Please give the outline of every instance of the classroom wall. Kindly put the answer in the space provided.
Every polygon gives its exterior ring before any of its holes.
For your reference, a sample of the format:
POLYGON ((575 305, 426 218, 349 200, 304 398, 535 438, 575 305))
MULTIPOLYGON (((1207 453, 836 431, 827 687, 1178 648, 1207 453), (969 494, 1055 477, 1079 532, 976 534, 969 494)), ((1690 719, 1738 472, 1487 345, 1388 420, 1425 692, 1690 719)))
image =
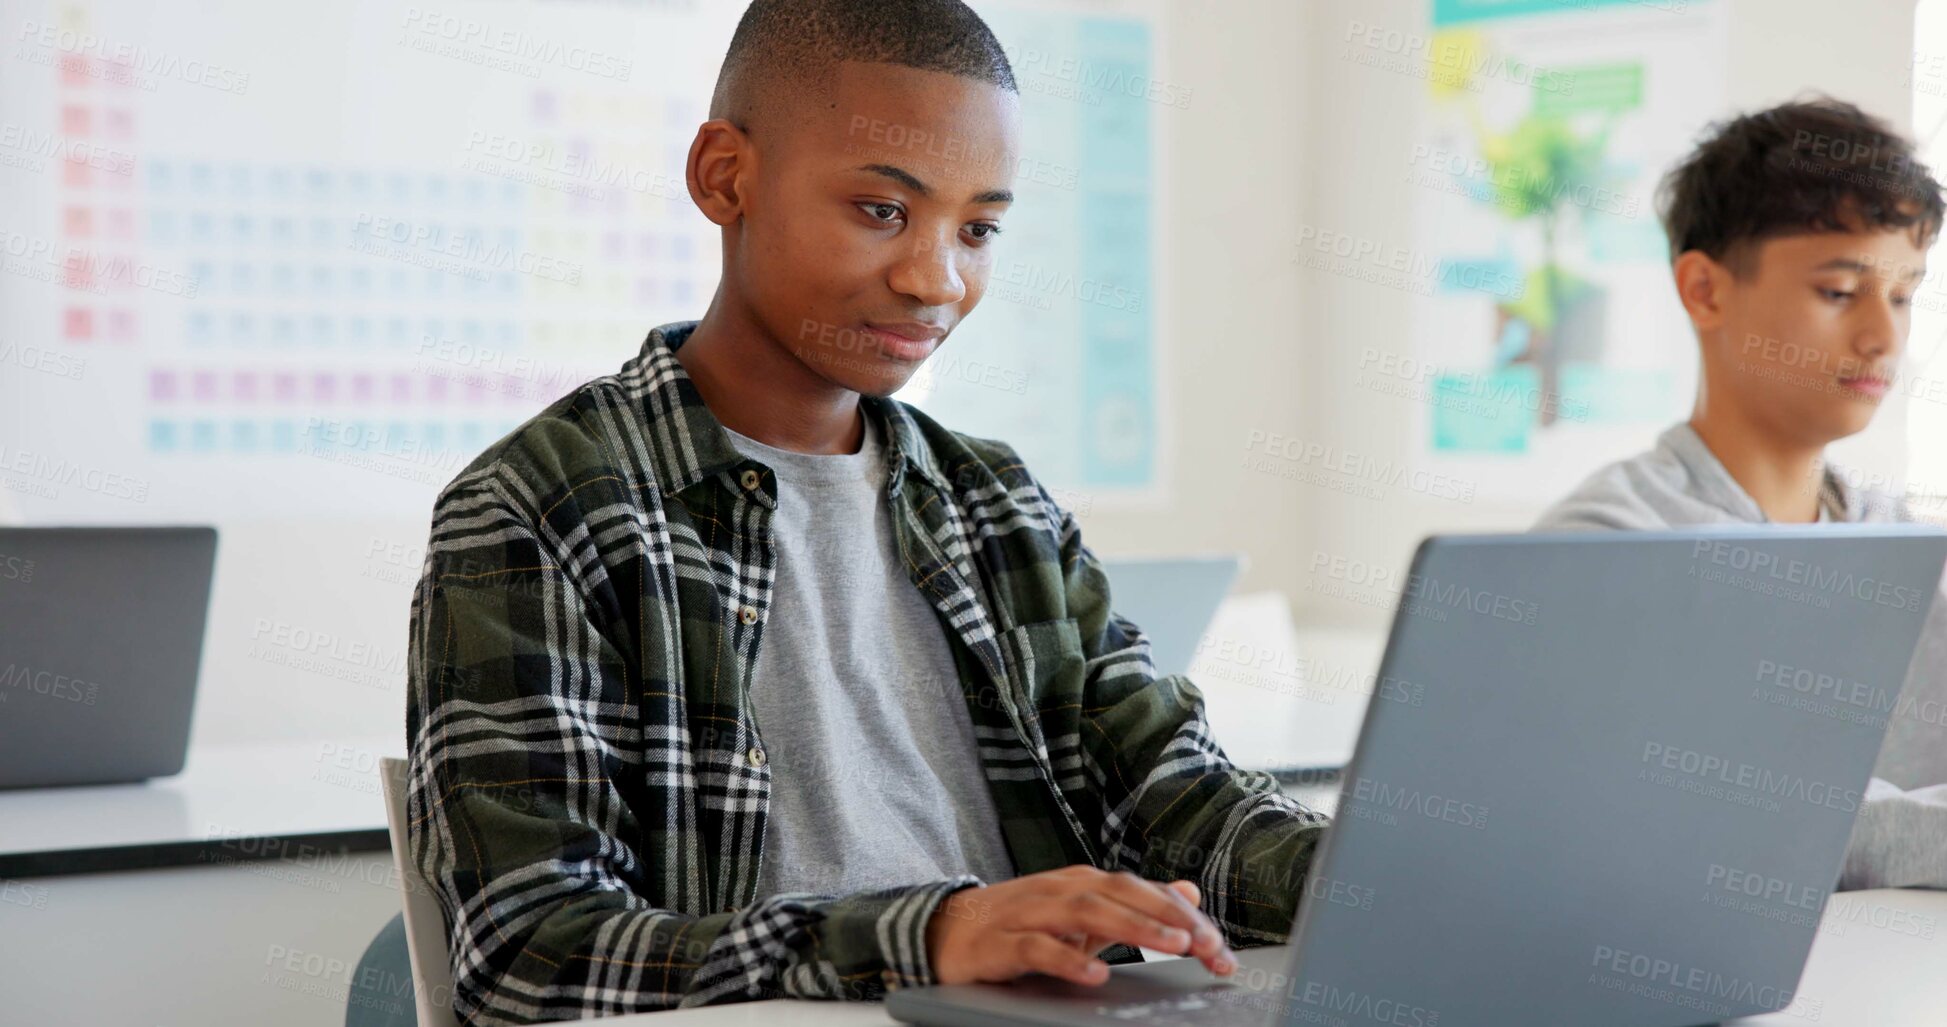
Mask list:
MULTIPOLYGON (((1159 107, 1156 116, 1168 120, 1168 148, 1159 171, 1167 210, 1158 280, 1165 283, 1157 335, 1165 412, 1167 489, 1157 500, 1130 502, 1082 496, 1076 504, 1088 543, 1102 554, 1129 555, 1242 549, 1251 556, 1242 589, 1282 588, 1297 571, 1301 497, 1289 483, 1242 467, 1249 432, 1291 433, 1298 424, 1304 284, 1287 258, 1292 228, 1307 189, 1310 109, 1303 101, 1301 47, 1308 25, 1303 5, 1285 0, 1186 0, 1170 4, 1161 77, 1193 91, 1187 108, 1159 107)), ((354 738, 403 731, 407 603, 427 531, 427 510, 413 517, 355 522, 305 519, 225 522, 193 738, 196 744, 264 738, 354 738), (301 665, 304 653, 287 641, 322 630, 337 635, 337 651, 359 653, 358 661, 330 660, 325 670, 301 665)))

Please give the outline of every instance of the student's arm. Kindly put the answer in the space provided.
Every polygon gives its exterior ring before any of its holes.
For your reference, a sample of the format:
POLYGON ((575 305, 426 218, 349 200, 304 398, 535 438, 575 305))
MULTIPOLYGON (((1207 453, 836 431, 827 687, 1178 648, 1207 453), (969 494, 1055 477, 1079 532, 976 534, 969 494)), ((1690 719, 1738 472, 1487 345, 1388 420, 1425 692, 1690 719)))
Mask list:
POLYGON ((932 911, 949 893, 980 882, 967 877, 843 898, 792 895, 768 897, 733 911, 699 909, 704 881, 674 875, 683 862, 659 855, 705 844, 693 832, 694 811, 665 800, 696 796, 664 778, 700 772, 679 739, 642 710, 643 679, 633 641, 604 630, 616 590, 583 582, 602 579, 601 565, 584 548, 570 551, 490 481, 441 498, 424 576, 414 597, 409 657, 410 850, 445 913, 455 985, 452 1006, 465 1024, 531 1023, 763 997, 871 997, 892 986, 931 982, 925 933, 932 911), (676 895, 690 912, 660 908, 676 895))
MULTIPOLYGON (((1060 551, 1069 615, 1076 619, 1086 660, 1081 747, 1084 772, 1100 798, 1098 846, 1105 864, 1154 880, 1188 879, 1200 885, 1202 908, 1237 945, 1286 941, 1315 848, 1329 821, 1282 794, 1270 774, 1238 770, 1222 753, 1205 718, 1201 693, 1185 675, 1157 676, 1149 658, 1147 641, 1135 625, 1112 613, 1108 580, 1070 513, 1059 512, 1060 551)), ((1060 509, 1043 488, 1040 499, 1051 511, 1060 509)))
POLYGON ((1844 890, 1902 887, 1947 889, 1947 783, 1905 792, 1881 778, 1870 780, 1851 838, 1838 888, 1844 890))

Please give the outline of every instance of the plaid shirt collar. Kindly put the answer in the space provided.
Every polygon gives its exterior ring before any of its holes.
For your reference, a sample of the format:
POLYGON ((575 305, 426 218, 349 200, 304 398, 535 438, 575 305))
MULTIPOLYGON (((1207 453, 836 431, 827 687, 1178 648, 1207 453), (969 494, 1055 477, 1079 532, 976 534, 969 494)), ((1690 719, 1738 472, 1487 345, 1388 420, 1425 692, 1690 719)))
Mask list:
MULTIPOLYGON (((701 482, 726 474, 748 460, 737 450, 675 354, 700 322, 692 320, 663 324, 650 331, 637 357, 624 369, 623 376, 640 375, 645 383, 646 429, 659 458, 652 463, 659 487, 667 494, 678 494, 701 482)), ((890 495, 899 496, 905 473, 918 473, 939 490, 948 491, 946 474, 910 416, 900 405, 878 397, 860 396, 861 408, 882 428, 887 439, 890 495)))

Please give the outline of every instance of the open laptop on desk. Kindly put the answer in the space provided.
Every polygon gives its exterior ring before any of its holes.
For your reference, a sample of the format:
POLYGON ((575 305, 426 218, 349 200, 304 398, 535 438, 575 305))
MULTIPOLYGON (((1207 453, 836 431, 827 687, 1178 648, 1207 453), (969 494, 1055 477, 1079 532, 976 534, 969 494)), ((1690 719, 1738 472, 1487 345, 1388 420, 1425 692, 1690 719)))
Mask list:
POLYGON ((0 788, 129 782, 178 773, 184 765, 203 641, 216 541, 215 530, 207 527, 0 528, 0 788))
POLYGON ((1826 526, 1674 532, 1430 538, 1416 554, 1334 822, 1307 874, 1290 945, 1242 951, 1231 979, 1212 978, 1194 959, 1121 967, 1093 990, 1037 976, 1009 985, 901 989, 886 1008, 899 1020, 932 1025, 1231 1024, 1371 1024, 1455 1027, 1473 1024, 1690 1025, 1783 1008, 1791 1003, 1827 895, 1837 879, 1858 806, 1947 558, 1947 534, 1912 526, 1826 526), (1764 672, 1780 665, 1843 678, 1865 704, 1805 706, 1764 672))

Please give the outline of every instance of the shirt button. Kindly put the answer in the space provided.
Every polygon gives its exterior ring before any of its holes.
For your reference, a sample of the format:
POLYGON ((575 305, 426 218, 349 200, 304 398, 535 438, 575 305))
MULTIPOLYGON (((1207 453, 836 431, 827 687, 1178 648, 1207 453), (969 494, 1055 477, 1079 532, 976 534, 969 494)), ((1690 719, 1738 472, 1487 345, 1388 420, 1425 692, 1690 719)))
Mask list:
POLYGON ((761 478, 758 472, 753 469, 745 469, 740 476, 740 481, 743 488, 748 491, 755 491, 759 486, 761 478))
POLYGON ((746 605, 741 608, 739 615, 741 622, 746 625, 754 625, 758 619, 758 612, 754 606, 746 605))
POLYGON ((752 746, 747 753, 748 760, 753 767, 763 767, 767 760, 765 751, 759 746, 752 746))

